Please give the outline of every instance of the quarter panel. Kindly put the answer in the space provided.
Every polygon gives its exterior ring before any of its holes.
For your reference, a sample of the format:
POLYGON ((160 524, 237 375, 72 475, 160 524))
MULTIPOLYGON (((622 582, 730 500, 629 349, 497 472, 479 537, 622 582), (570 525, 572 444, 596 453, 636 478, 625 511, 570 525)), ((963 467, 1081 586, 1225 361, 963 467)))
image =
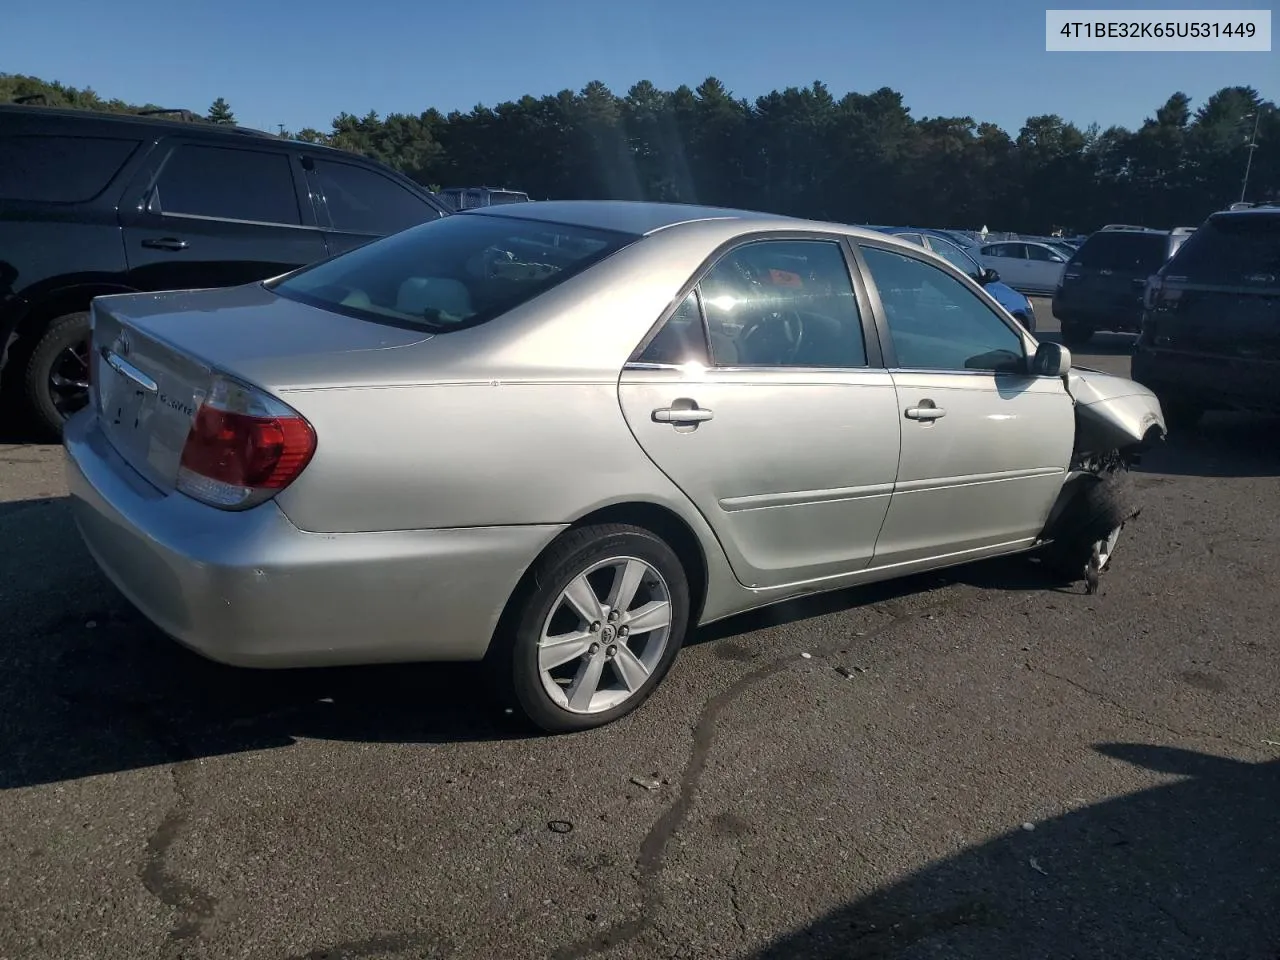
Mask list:
POLYGON ((627 500, 651 501, 687 513, 682 496, 640 451, 625 424, 616 399, 616 381, 496 381, 339 390, 283 391, 280 396, 312 422, 318 438, 317 453, 300 478, 277 498, 290 521, 307 531, 340 532, 570 522, 598 507, 627 500))

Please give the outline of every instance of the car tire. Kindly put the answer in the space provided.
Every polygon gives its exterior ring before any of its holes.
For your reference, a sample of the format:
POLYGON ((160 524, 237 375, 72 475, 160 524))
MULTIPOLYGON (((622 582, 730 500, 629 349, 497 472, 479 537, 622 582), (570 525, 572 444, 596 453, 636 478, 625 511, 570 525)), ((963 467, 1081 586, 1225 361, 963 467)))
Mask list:
POLYGON ((1041 559, 1054 573, 1071 581, 1096 577, 1109 567, 1123 527, 1142 511, 1127 468, 1117 466, 1081 478, 1069 503, 1056 520, 1050 533, 1051 541, 1041 555, 1041 559))
POLYGON ((1198 424, 1206 411, 1203 406, 1192 401, 1181 399, 1168 399, 1161 397, 1160 402, 1166 423, 1171 431, 1190 431, 1198 424))
POLYGON ((1084 323, 1069 321, 1063 321, 1060 326, 1062 343, 1070 349, 1077 349, 1087 344, 1093 337, 1095 330, 1090 326, 1084 323))
POLYGON ((624 524, 601 524, 570 530, 553 542, 527 573, 503 615, 487 658, 500 698, 538 728, 551 734, 580 731, 609 724, 639 707, 666 675, 683 642, 690 615, 690 595, 686 573, 677 555, 665 541, 646 529, 624 524), (585 619, 583 585, 591 590, 597 604, 607 604, 617 586, 628 582, 628 572, 634 583, 631 600, 589 622, 585 619), (665 627, 631 632, 628 624, 660 623, 665 619, 665 627))
MULTIPOLYGON (((91 333, 89 312, 76 312, 60 316, 50 321, 27 357, 23 379, 26 403, 32 422, 31 426, 45 440, 56 443, 61 437, 62 427, 66 418, 89 402, 87 387, 83 392, 83 400, 78 402, 71 398, 80 396, 80 391, 65 391, 66 401, 59 402, 52 385, 55 374, 66 380, 68 371, 59 372, 59 364, 72 363, 69 354, 77 353, 77 345, 81 345, 84 359, 87 364, 91 333)), ((87 368, 84 372, 87 382, 87 368)))

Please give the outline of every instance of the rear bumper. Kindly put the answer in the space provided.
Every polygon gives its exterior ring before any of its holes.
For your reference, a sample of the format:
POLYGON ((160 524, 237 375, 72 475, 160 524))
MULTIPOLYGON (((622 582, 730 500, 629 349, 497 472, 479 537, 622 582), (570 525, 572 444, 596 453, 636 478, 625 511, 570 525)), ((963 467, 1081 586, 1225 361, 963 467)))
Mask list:
POLYGON ((104 573, 143 614, 167 634, 211 659, 239 666, 290 667, 419 660, 466 660, 483 658, 504 605, 528 565, 564 527, 540 525, 337 534, 306 533, 293 526, 273 502, 240 513, 211 509, 181 494, 165 495, 151 486, 114 452, 89 409, 68 420, 64 433, 68 480, 75 519, 87 548, 104 573))
POLYGON ((1173 399, 1215 407, 1273 413, 1280 412, 1280 363, 1273 361, 1253 361, 1159 350, 1138 346, 1131 359, 1131 378, 1166 399, 1173 399))

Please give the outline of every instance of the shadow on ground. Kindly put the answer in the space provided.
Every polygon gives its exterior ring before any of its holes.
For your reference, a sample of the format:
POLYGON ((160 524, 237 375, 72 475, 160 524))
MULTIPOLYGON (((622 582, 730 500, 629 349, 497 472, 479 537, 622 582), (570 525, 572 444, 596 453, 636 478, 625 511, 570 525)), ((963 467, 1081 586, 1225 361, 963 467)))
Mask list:
POLYGON ((885 960, 1028 958, 1167 958, 1277 960, 1280 950, 1280 761, 1254 764, 1173 748, 1135 744, 1101 744, 1094 749, 1116 761, 1179 778, 1171 782, 1075 811, 965 851, 830 914, 756 954, 754 960, 885 960))
POLYGON ((1195 427, 1182 430, 1172 430, 1169 439, 1144 457, 1140 472, 1150 474, 1219 478, 1280 476, 1280 418, 1240 413, 1216 412, 1207 414, 1195 427))
MULTIPOLYGON (((65 498, 0 503, 0 536, 18 547, 0 565, 0 687, 5 706, 0 732, 0 789, 66 780, 201 757, 288 746, 300 737, 361 742, 434 743, 518 738, 535 735, 487 695, 488 683, 479 664, 425 664, 301 670, 246 670, 214 664, 176 644, 154 628, 104 581, 79 543, 65 498), (37 544, 42 560, 24 569, 22 554, 37 544)), ((825 616, 959 582, 1004 588, 1049 589, 1057 586, 1025 559, 1013 558, 801 599, 708 625, 688 640, 690 645, 713 642, 779 624, 825 616)))

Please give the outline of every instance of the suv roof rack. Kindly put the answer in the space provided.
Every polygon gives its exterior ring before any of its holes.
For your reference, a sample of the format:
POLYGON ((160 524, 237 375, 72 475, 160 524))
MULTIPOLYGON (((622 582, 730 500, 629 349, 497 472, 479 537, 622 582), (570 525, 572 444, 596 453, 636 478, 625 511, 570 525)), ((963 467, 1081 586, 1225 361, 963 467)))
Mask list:
POLYGON ((1152 229, 1144 226, 1124 224, 1107 224, 1100 229, 1103 231, 1145 231, 1152 229))

